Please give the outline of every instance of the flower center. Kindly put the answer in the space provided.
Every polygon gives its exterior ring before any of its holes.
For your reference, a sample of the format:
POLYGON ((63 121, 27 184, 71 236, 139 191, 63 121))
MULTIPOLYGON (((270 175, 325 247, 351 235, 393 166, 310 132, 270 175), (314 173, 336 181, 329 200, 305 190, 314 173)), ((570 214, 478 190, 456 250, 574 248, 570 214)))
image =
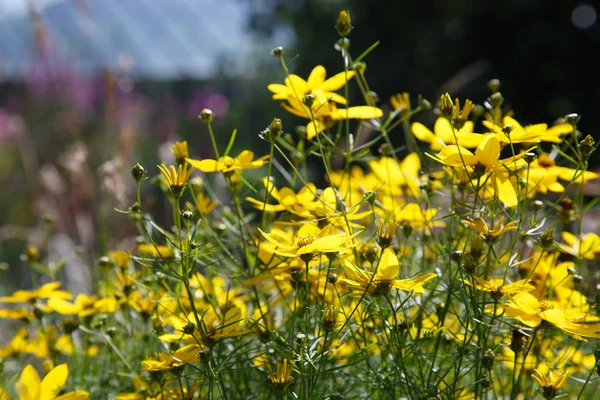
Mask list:
POLYGON ((548 154, 544 153, 538 157, 538 162, 539 166, 545 168, 549 168, 555 166, 555 162, 548 154))
POLYGON ((234 160, 233 158, 229 156, 224 156, 222 160, 223 165, 227 168, 231 168, 234 164, 234 160))
POLYGON ((315 238, 311 235, 305 235, 307 236, 303 236, 297 239, 297 243, 298 247, 304 247, 313 243, 315 238))
POLYGON ((554 308, 554 304, 551 302, 546 300, 542 300, 539 304, 540 312, 542 312, 554 308))

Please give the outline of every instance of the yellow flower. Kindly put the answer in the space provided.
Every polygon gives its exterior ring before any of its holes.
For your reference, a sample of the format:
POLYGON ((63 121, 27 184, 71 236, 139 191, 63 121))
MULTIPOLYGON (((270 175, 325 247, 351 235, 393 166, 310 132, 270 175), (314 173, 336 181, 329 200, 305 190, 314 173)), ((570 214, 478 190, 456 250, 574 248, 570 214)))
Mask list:
POLYGON ((515 318, 524 324, 531 327, 538 327, 544 320, 578 340, 587 341, 584 337, 599 338, 600 324, 589 324, 579 323, 587 318, 595 320, 598 318, 592 317, 587 317, 583 312, 581 307, 572 308, 563 310, 558 308, 558 304, 550 300, 540 300, 528 293, 519 293, 506 302, 504 307, 504 315, 515 318))
POLYGON ((331 223, 320 231, 315 225, 305 224, 300 228, 297 239, 292 242, 287 238, 283 237, 276 233, 266 233, 259 229, 260 232, 268 242, 275 246, 272 252, 278 255, 286 257, 301 257, 304 261, 313 259, 317 254, 335 253, 346 252, 348 242, 359 233, 349 236, 344 233, 339 233, 331 223))
POLYGON ((182 142, 177 142, 173 144, 171 148, 172 150, 173 155, 175 159, 179 165, 184 164, 186 160, 189 156, 187 140, 182 142))
POLYGON ((497 221, 492 230, 490 228, 482 217, 475 219, 470 217, 466 217, 463 221, 467 226, 469 226, 481 234, 482 238, 484 239, 487 244, 492 245, 496 243, 504 234, 510 231, 515 230, 518 228, 517 224, 512 221, 503 226, 504 217, 502 215, 497 221))
POLYGON ((269 376, 270 381, 275 385, 283 388, 294 381, 294 379, 291 375, 293 368, 291 364, 289 364, 287 359, 284 359, 282 363, 277 363, 276 372, 274 373, 272 369, 268 363, 267 364, 269 376))
POLYGON ((279 204, 271 204, 246 196, 246 200, 251 203, 255 208, 269 212, 275 212, 286 211, 304 218, 311 218, 311 212, 316 208, 318 204, 315 200, 316 186, 311 183, 303 187, 296 193, 293 189, 286 187, 279 189, 275 188, 274 184, 266 177, 262 181, 266 191, 279 204))
POLYGON ((158 257, 164 259, 170 259, 174 258, 174 251, 169 247, 161 245, 156 245, 151 243, 149 244, 138 244, 138 250, 139 254, 143 256, 151 256, 158 257))
POLYGON ((409 92, 401 92, 403 93, 398 93, 394 95, 390 98, 390 102, 394 111, 400 114, 403 114, 407 112, 411 111, 410 96, 409 92))
POLYGON ((561 250, 578 258, 584 258, 590 260, 594 260, 600 253, 600 237, 596 234, 591 232, 584 234, 580 238, 568 232, 562 232, 562 237, 566 244, 559 244, 561 250))
POLYGON ((564 374, 559 378, 555 380, 552 371, 551 371, 545 376, 540 373, 541 372, 534 368, 534 372, 532 375, 533 379, 540 385, 540 393, 545 399, 550 400, 556 398, 559 392, 559 389, 563 387, 566 381, 568 374, 564 374))
POLYGON ((474 125, 472 121, 466 121, 460 129, 453 128, 450 121, 443 117, 439 117, 434 124, 434 131, 432 132, 424 125, 418 122, 414 122, 410 127, 415 137, 419 140, 429 144, 431 149, 435 151, 441 150, 445 145, 456 144, 466 148, 473 148, 478 146, 486 135, 473 133, 474 125))
POLYGON ((285 80, 285 85, 277 84, 271 84, 266 87, 275 94, 271 97, 275 100, 287 100, 291 98, 302 99, 304 95, 313 93, 313 91, 318 90, 322 91, 327 98, 340 104, 346 104, 347 100, 341 95, 334 93, 345 85, 347 81, 355 75, 354 71, 342 72, 335 75, 326 80, 326 71, 323 66, 319 65, 314 68, 306 81, 300 77, 294 74, 290 74, 285 80))
POLYGON ((493 135, 488 135, 478 146, 475 153, 456 145, 450 145, 445 147, 436 155, 431 155, 426 153, 429 157, 445 165, 453 167, 463 167, 463 169, 473 173, 479 182, 485 182, 489 190, 493 191, 504 204, 509 207, 515 207, 518 203, 518 199, 511 177, 511 171, 515 171, 520 169, 526 164, 524 158, 525 153, 516 156, 501 160, 499 159, 501 148, 499 140, 493 135))
POLYGON ((436 277, 436 274, 431 273, 404 280, 396 279, 399 272, 399 264, 398 259, 392 250, 388 248, 384 250, 376 270, 376 274, 359 267, 348 261, 345 264, 346 278, 340 278, 340 280, 346 283, 352 294, 360 296, 365 292, 370 295, 375 296, 386 295, 393 288, 409 292, 422 293, 424 292, 423 284, 436 277))
POLYGON ((563 140, 561 136, 572 132, 573 128, 570 124, 559 124, 549 128, 545 123, 530 125, 523 127, 520 123, 510 116, 504 116, 502 122, 504 126, 499 126, 490 121, 482 121, 483 124, 495 134, 498 140, 505 144, 511 143, 536 143, 542 141, 556 143, 561 143, 563 140), (511 127, 510 136, 506 135, 501 129, 506 126, 511 127))
POLYGON ((230 175, 237 171, 247 169, 255 169, 260 167, 267 163, 269 156, 264 156, 258 159, 254 160, 254 152, 247 150, 243 150, 238 156, 234 158, 227 156, 220 157, 218 160, 210 159, 199 160, 187 159, 188 163, 206 173, 213 172, 221 172, 226 175, 230 175))
POLYGON ((58 395, 65 384, 68 376, 68 368, 67 364, 61 364, 54 368, 41 380, 36 370, 31 365, 27 365, 23 370, 20 378, 16 385, 19 400, 81 400, 85 399, 89 396, 88 392, 79 390, 74 392, 70 392, 60 395, 58 395))
POLYGON ((188 169, 189 164, 182 165, 180 164, 177 169, 172 165, 167 168, 164 164, 157 166, 165 178, 173 194, 178 197, 182 194, 193 171, 193 167, 188 169))
POLYGON ((153 358, 148 357, 147 359, 141 362, 143 371, 158 371, 169 370, 200 361, 199 356, 199 352, 200 346, 197 344, 189 344, 171 353, 162 352, 153 358))
POLYGON ((314 100, 310 108, 299 99, 295 97, 288 98, 288 104, 283 103, 282 106, 289 112, 304 119, 312 119, 314 115, 314 121, 310 121, 306 127, 306 133, 309 140, 313 138, 322 131, 332 126, 338 121, 350 119, 360 119, 364 120, 378 118, 382 116, 384 112, 380 109, 372 106, 357 106, 338 109, 336 104, 328 98, 322 90, 313 90, 314 100))
POLYGON ((209 214, 218 204, 218 200, 213 200, 202 192, 199 192, 195 197, 196 206, 199 211, 204 215, 209 214))
MULTIPOLYGON (((527 279, 522 280, 504 285, 504 279, 500 278, 494 278, 487 280, 474 276, 472 277, 475 281, 475 286, 478 290, 491 293, 492 297, 498 300, 503 296, 522 292, 526 292, 535 290, 534 286, 528 283, 527 279)), ((463 280, 464 283, 472 286, 472 283, 468 280, 463 280)))
POLYGON ((38 299, 49 299, 51 298, 68 299, 72 298, 72 294, 66 291, 56 290, 61 286, 61 282, 51 282, 41 286, 41 287, 34 291, 20 290, 15 291, 12 296, 2 297, 0 298, 0 302, 10 303, 33 302, 38 299))

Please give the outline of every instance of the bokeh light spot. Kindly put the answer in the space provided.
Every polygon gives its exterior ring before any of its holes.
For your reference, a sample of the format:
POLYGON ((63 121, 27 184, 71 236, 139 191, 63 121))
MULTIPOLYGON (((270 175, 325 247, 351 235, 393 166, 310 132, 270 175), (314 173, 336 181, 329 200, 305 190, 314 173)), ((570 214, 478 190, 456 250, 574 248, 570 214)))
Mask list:
POLYGON ((596 22, 597 18, 597 14, 596 9, 592 6, 588 4, 580 4, 573 9, 571 17, 572 22, 575 27, 582 30, 591 28, 596 22))

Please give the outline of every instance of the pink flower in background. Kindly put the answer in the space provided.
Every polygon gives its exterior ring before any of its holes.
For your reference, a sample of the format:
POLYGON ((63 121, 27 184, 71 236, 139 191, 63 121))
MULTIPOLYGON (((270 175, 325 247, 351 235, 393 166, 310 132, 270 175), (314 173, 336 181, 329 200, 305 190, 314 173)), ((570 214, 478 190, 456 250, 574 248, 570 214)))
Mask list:
POLYGON ((8 139, 17 137, 20 133, 22 129, 22 122, 21 118, 4 110, 5 109, 0 108, 0 139, 8 139))
POLYGON ((203 109, 206 108, 210 109, 215 117, 220 117, 226 115, 230 107, 228 99, 223 94, 205 89, 198 89, 191 97, 188 104, 188 117, 191 119, 196 119, 203 109))

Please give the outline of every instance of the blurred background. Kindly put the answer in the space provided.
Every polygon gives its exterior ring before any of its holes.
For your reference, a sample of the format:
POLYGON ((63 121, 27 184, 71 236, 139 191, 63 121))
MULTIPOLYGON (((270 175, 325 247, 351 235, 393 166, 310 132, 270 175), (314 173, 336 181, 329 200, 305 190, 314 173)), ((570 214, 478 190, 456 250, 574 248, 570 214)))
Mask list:
MULTIPOLYGON (((127 209, 134 201, 134 184, 128 170, 138 161, 154 176, 157 162, 171 162, 170 145, 177 140, 188 140, 193 158, 213 157, 206 130, 197 117, 204 107, 212 109, 220 146, 225 146, 234 127, 240 131, 233 153, 249 147, 262 156, 268 149, 256 136, 275 117, 281 117, 287 132, 303 121, 286 114, 265 87, 269 83, 282 83, 285 75, 270 50, 283 45, 291 71, 305 78, 316 64, 323 64, 331 76, 343 69, 341 54, 333 48, 338 38, 333 25, 340 9, 350 10, 353 21, 350 52, 356 57, 378 40, 380 45, 366 58, 368 83, 379 96, 381 109, 388 110, 390 95, 405 91, 428 98, 433 104, 443 92, 481 104, 490 95, 485 83, 494 77, 502 81, 501 91, 522 124, 551 122, 573 111, 581 114, 580 131, 595 136, 600 123, 597 66, 593 61, 600 48, 600 27, 596 2, 519 0, 498 2, 455 0, 413 2, 344 0, 0 0, 0 261, 5 272, 0 275, 0 293, 29 285, 21 257, 27 244, 44 250, 53 262, 67 264, 62 273, 79 292, 89 290, 89 273, 97 258, 113 248, 131 248, 136 226, 113 208, 127 209)), ((168 215, 156 185, 144 185, 145 209, 161 210, 168 215)), ((435 117, 431 112, 418 115, 420 121, 431 124, 435 117)))

